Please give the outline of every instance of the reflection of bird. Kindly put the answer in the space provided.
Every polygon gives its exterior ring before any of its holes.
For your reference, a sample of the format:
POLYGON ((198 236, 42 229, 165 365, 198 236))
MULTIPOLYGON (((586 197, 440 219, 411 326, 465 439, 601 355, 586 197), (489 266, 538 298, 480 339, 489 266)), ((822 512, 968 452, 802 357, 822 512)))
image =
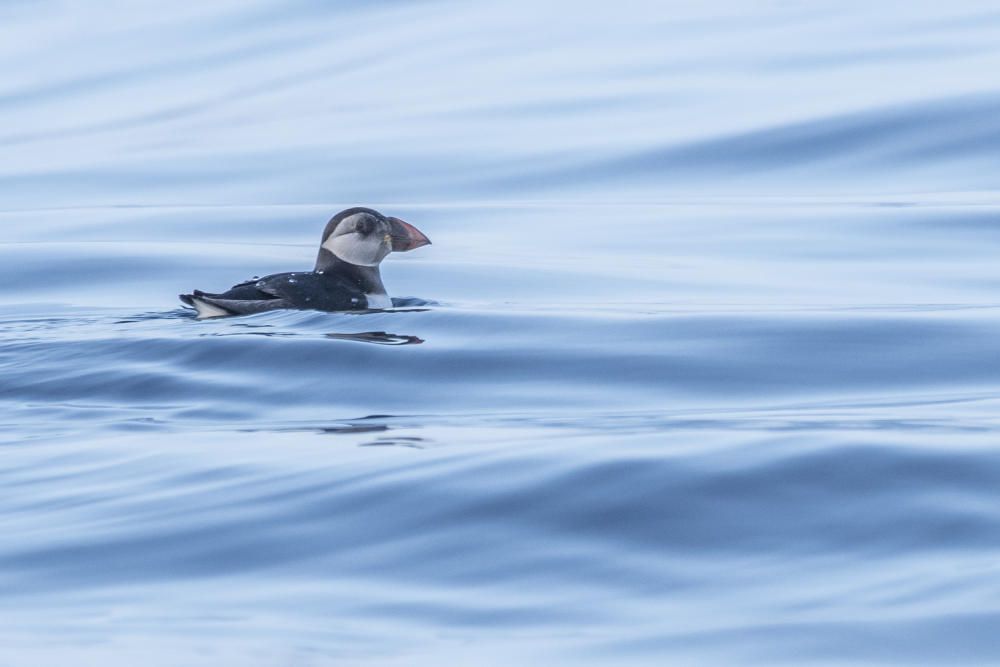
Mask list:
POLYGON ((383 332, 344 333, 327 333, 326 337, 339 340, 345 340, 386 345, 403 345, 420 344, 425 341, 417 336, 409 335, 402 335, 383 332))
POLYGON ((195 308, 199 318, 205 318, 254 313, 278 309, 309 309, 329 311, 376 309, 393 307, 379 274, 379 264, 391 252, 403 252, 429 244, 430 240, 415 227, 397 218, 387 217, 372 209, 357 207, 342 211, 334 216, 325 227, 314 271, 275 274, 241 283, 222 293, 208 293, 197 290, 179 297, 184 303, 195 308))

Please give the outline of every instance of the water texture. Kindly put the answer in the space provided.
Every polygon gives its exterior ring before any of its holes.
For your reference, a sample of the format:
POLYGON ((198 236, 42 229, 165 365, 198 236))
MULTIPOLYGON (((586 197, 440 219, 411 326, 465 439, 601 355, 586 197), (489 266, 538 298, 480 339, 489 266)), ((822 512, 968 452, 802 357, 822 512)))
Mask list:
POLYGON ((856 3, 567 3, 343 2, 81 3, 40 0, 0 4, 0 644, 0 665, 776 665, 1000 665, 1000 272, 1000 12, 990 2, 885 6, 856 3), (385 261, 382 274, 398 308, 378 313, 276 312, 200 323, 175 300, 180 291, 221 289, 254 275, 310 268, 326 218, 354 204, 372 205, 424 229, 435 244, 385 261))

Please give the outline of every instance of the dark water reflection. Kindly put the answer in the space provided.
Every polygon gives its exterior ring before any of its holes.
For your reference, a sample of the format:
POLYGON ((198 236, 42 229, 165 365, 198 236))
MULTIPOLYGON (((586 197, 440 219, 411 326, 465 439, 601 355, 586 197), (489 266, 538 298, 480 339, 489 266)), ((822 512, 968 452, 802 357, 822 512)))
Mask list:
POLYGON ((410 345, 423 343, 425 341, 416 336, 392 334, 380 331, 376 332, 365 332, 353 334, 345 333, 327 333, 326 337, 337 340, 345 340, 357 342, 370 343, 382 345, 410 345))
MULTIPOLYGON (((384 345, 407 345, 424 343, 424 341, 416 336, 393 334, 380 331, 349 333, 327 333, 322 335, 330 339, 384 345)), ((295 337, 303 334, 287 331, 268 331, 240 331, 228 333, 213 333, 204 335, 217 336, 254 336, 277 337, 295 337)), ((270 329, 270 325, 256 325, 261 328, 270 329)), ((246 327, 255 325, 242 325, 246 327)))

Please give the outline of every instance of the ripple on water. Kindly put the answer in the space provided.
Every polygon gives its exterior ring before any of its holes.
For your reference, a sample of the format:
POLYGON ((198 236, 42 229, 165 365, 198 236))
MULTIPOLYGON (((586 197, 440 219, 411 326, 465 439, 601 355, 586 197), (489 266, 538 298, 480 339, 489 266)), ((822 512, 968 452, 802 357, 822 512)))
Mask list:
POLYGON ((976 0, 886 10, 887 5, 752 3, 281 3, 221 0, 213 3, 67 3, 0 3, 0 191, 0 490, 0 663, 21 665, 534 664, 985 664, 997 661, 1000 460, 996 458, 998 386, 997 286, 1000 14, 976 0), (335 210, 365 203, 418 224, 436 244, 385 262, 385 284, 398 298, 392 311, 349 314, 286 312, 200 322, 178 307, 177 293, 225 288, 249 276, 310 269, 324 223, 335 210))

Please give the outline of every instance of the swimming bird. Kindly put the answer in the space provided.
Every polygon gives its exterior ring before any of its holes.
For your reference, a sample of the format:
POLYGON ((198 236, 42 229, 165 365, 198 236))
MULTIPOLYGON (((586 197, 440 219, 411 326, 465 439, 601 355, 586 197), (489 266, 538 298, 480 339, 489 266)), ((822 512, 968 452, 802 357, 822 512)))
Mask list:
POLYGON ((330 219, 324 230, 314 269, 310 271, 275 274, 242 282, 222 293, 209 293, 198 290, 178 296, 182 302, 195 308, 199 319, 255 313, 278 309, 308 309, 326 311, 358 310, 390 308, 392 303, 381 280, 379 265, 390 252, 404 252, 430 244, 430 240, 414 226, 397 218, 386 216, 370 208, 355 207, 339 212, 330 219))

